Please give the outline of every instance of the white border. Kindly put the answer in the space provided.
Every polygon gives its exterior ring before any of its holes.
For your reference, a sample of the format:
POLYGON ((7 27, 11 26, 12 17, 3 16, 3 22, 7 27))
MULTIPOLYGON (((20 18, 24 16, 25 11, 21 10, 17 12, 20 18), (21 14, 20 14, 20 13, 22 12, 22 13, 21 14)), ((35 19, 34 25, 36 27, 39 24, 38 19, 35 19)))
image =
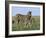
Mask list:
POLYGON ((43 16, 42 18, 43 14, 43 9, 42 5, 28 5, 16 4, 9 4, 9 35, 15 35, 26 34, 32 34, 39 33, 43 33, 43 16), (34 30, 30 31, 12 31, 12 6, 16 6, 23 7, 40 7, 40 30, 38 30, 32 31, 34 30))

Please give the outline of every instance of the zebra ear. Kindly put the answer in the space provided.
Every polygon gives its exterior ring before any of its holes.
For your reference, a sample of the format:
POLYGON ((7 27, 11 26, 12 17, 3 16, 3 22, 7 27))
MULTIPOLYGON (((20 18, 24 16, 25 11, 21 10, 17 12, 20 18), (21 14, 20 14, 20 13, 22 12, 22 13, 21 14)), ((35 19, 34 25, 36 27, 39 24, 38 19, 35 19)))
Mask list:
POLYGON ((27 15, 31 15, 31 11, 30 10, 27 14, 27 15))

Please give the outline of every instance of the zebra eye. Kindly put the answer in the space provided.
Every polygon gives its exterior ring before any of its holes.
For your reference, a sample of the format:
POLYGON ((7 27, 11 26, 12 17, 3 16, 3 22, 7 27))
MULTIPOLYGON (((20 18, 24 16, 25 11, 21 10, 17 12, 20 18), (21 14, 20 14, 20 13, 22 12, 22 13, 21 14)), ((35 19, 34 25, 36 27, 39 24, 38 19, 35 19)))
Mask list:
POLYGON ((30 17, 31 17, 31 16, 30 15, 30 17))
POLYGON ((14 20, 12 22, 14 25, 14 20))

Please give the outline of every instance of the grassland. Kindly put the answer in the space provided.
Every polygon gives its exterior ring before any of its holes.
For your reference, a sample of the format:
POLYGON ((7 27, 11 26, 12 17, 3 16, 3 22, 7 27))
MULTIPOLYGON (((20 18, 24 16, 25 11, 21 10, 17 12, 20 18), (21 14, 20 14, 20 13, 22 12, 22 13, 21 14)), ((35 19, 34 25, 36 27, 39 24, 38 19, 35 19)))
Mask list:
MULTIPOLYGON (((40 28, 40 16, 33 16, 32 19, 32 24, 30 25, 26 25, 22 23, 23 24, 14 24, 16 23, 12 24, 12 31, 19 31, 30 30, 39 30, 40 28)), ((14 17, 13 18, 14 20, 14 17)))

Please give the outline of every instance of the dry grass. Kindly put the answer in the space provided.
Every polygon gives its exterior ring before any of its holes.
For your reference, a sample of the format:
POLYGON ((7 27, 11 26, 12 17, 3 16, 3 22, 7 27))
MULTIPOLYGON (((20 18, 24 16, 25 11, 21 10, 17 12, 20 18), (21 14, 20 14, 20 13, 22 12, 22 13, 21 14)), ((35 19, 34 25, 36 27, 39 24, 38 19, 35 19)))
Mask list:
MULTIPOLYGON (((29 25, 22 24, 24 23, 20 24, 14 24, 16 23, 12 24, 12 31, 19 31, 30 30, 39 30, 40 28, 40 17, 38 16, 33 16, 32 19, 32 24, 31 25, 27 24, 29 25)), ((13 18, 14 20, 14 17, 13 18)))

